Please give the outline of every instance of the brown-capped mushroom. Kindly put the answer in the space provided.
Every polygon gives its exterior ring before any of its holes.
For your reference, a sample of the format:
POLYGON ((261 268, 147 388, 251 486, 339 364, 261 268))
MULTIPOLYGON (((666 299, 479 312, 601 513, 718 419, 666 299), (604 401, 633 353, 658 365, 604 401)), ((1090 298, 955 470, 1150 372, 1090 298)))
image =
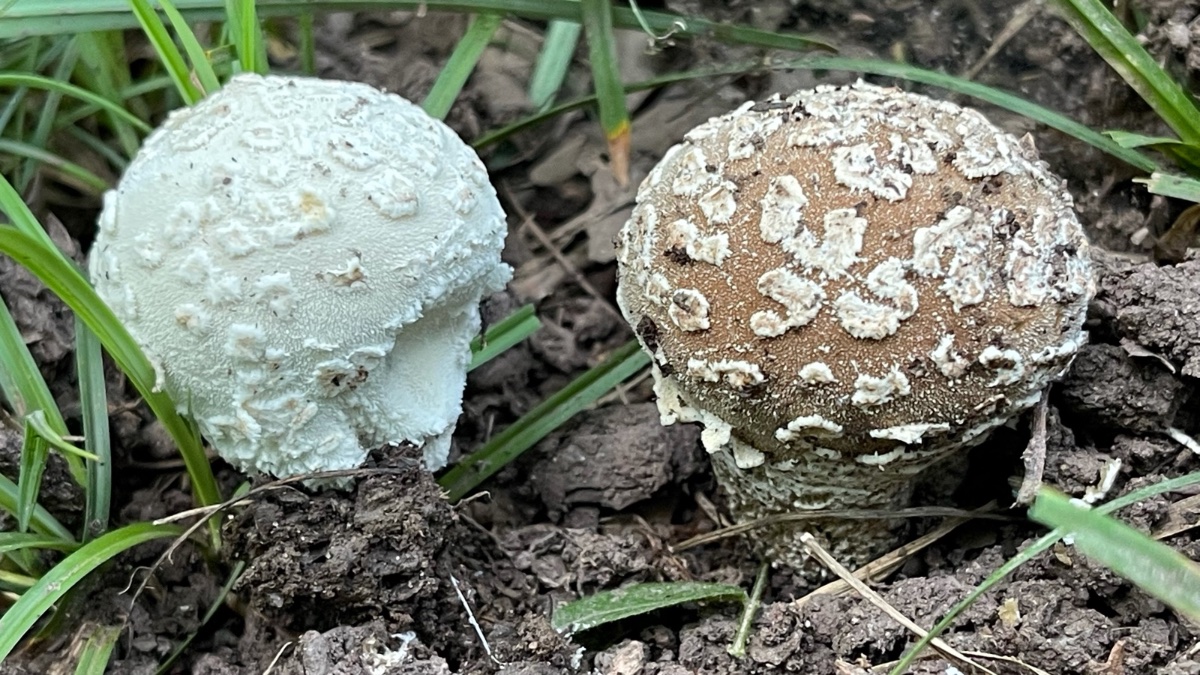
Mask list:
MULTIPOLYGON (((705 426, 702 439, 739 520, 822 509, 888 509, 907 505, 916 476, 950 453, 978 443, 993 429, 1034 404, 1047 384, 1062 373, 1087 337, 1081 327, 1093 285, 1087 244, 1062 181, 1039 160, 1031 143, 1003 133, 976 111, 899 90, 863 84, 821 88, 742 107, 695 128, 671 149, 639 189, 636 208, 619 241, 620 305, 652 359, 662 421, 698 421, 705 426)), ((805 558, 795 538, 806 528, 820 535, 846 562, 859 562, 893 543, 889 521, 826 520, 771 527, 761 539, 769 555, 800 566, 805 558)))

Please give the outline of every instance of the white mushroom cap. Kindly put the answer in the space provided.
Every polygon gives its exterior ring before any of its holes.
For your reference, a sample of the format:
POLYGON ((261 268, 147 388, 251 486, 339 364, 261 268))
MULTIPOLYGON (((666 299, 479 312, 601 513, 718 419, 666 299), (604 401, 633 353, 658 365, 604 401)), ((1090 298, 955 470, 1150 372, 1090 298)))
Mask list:
MULTIPOLYGON (((1037 401, 1043 388, 1063 371, 1086 338, 1081 326, 1092 287, 1087 244, 1062 181, 1048 171, 1030 144, 1000 131, 976 111, 909 93, 860 83, 850 87, 825 87, 742 107, 696 128, 660 162, 640 188, 637 205, 619 243, 620 305, 653 359, 663 421, 702 421, 703 439, 735 511, 743 519, 817 508, 884 508, 905 503, 915 474, 949 451, 980 441, 989 431, 1037 401)), ((799 554, 784 542, 773 549, 783 559, 796 560, 799 554)), ((851 538, 870 529, 858 523, 836 531, 851 538)))
POLYGON ((512 273, 499 257, 507 229, 505 217, 480 159, 449 128, 406 100, 359 83, 246 74, 233 77, 226 86, 193 107, 173 112, 145 143, 115 190, 107 193, 90 267, 96 288, 145 349, 165 387, 223 457, 240 468, 281 476, 357 467, 371 447, 390 442, 425 444, 425 462, 431 470, 445 465, 450 436, 460 411, 471 338, 478 332, 481 295, 501 289, 512 273))

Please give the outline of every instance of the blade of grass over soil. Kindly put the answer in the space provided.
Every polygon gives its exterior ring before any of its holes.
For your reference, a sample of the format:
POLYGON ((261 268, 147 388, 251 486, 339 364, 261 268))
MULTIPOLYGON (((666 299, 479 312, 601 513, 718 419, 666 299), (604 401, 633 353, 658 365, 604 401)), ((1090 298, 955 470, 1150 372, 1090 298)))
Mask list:
MULTIPOLYGON (((933 626, 926 635, 907 651, 890 671, 888 675, 902 675, 927 647, 929 643, 949 627, 960 615, 983 595, 1022 565, 1049 549, 1068 533, 1065 529, 1057 528, 1039 538, 1002 565, 949 610, 944 617, 933 626)), ((1183 489, 1200 484, 1200 471, 1140 488, 1097 507, 1095 512, 1108 514, 1154 496, 1183 489)))
POLYGON ((137 545, 151 540, 178 536, 182 530, 178 526, 137 523, 110 532, 84 545, 50 570, 30 588, 0 618, 0 661, 5 660, 29 629, 33 627, 37 620, 88 574, 120 553, 137 545))
POLYGON ((464 458, 440 479, 439 483, 447 492, 451 501, 459 500, 493 474, 618 384, 642 369, 649 363, 649 358, 634 340, 613 352, 606 361, 583 374, 495 436, 477 451, 464 458))
MULTIPOLYGON (((124 60, 124 51, 120 34, 116 32, 101 33, 81 33, 74 38, 79 46, 81 64, 75 69, 74 76, 89 89, 105 99, 120 105, 120 91, 131 83, 128 66, 124 60)), ((116 135, 121 151, 127 157, 133 157, 139 146, 138 136, 133 126, 112 112, 105 112, 102 123, 116 135)), ((56 128, 62 128, 64 115, 60 113, 55 121, 56 128)), ((113 166, 121 166, 119 162, 113 166)))
MULTIPOLYGON (((51 156, 45 149, 48 145, 49 138, 63 98, 60 92, 48 92, 41 104, 41 108, 38 112, 33 133, 27 140, 27 145, 51 156)), ((66 47, 54 68, 51 77, 57 80, 68 80, 78 63, 80 51, 78 41, 69 38, 66 47)), ((49 161, 40 157, 27 156, 14 180, 14 186, 23 193, 28 189, 37 172, 38 164, 49 161)), ((56 158, 62 165, 55 167, 78 179, 80 178, 74 173, 85 174, 91 173, 75 164, 73 171, 67 169, 68 162, 61 158, 56 158)))
POLYGON ((550 106, 562 87, 569 69, 582 32, 582 26, 574 21, 551 20, 545 32, 545 37, 531 76, 528 88, 530 101, 537 110, 544 110, 550 106))
POLYGON ((498 323, 488 328, 483 335, 472 340, 470 346, 473 355, 467 371, 475 369, 499 355, 538 330, 542 324, 535 314, 533 305, 525 305, 498 323))
POLYGON ((172 39, 166 27, 149 0, 125 0, 131 7, 140 27, 167 70, 183 100, 190 106, 203 98, 203 92, 191 81, 190 74, 182 54, 172 39))
POLYGON ((117 641, 121 634, 121 628, 113 626, 97 626, 88 637, 81 651, 75 670, 75 675, 103 675, 107 672, 108 664, 117 641))
POLYGON ((22 445, 20 452, 16 511, 18 531, 23 533, 28 531, 34 509, 38 504, 37 500, 42 478, 49 453, 49 444, 34 428, 31 419, 41 414, 41 411, 35 411, 25 418, 22 445))
POLYGON ((587 38, 589 54, 601 125, 608 144, 610 166, 614 177, 620 186, 627 185, 629 178, 629 157, 631 141, 631 127, 616 52, 612 18, 613 10, 610 0, 581 0, 584 32, 587 38))
POLYGON ((1055 4, 1062 15, 1089 44, 1154 110, 1184 141, 1192 145, 1200 145, 1200 111, 1190 96, 1155 60, 1141 44, 1099 0, 1056 0, 1055 4))
POLYGON ((16 532, 0 532, 0 553, 5 555, 14 551, 25 550, 52 550, 68 552, 78 549, 79 544, 75 542, 41 534, 16 532))
POLYGON ((1200 203, 1200 180, 1188 177, 1156 172, 1146 179, 1135 179, 1136 182, 1141 182, 1147 185, 1147 189, 1152 193, 1200 203))
MULTIPOLYGON (((34 506, 30 521, 30 529, 39 534, 56 538, 65 542, 74 542, 75 540, 71 532, 43 507, 39 504, 34 506)), ((0 473, 0 508, 16 517, 18 508, 18 485, 6 476, 0 473)))
MULTIPOLYGON (((307 12, 333 12, 359 10, 408 9, 413 10, 501 14, 542 21, 558 19, 583 23, 579 0, 314 0, 303 2, 292 0, 257 0, 259 17, 294 16, 307 12)), ((75 34, 81 32, 136 28, 138 24, 128 11, 127 0, 22 0, 8 8, 0 25, 0 39, 36 35, 75 34)), ((700 37, 730 43, 784 50, 799 51, 817 48, 833 50, 829 43, 818 38, 756 29, 752 27, 657 11, 641 10, 641 20, 630 8, 616 7, 613 13, 614 27, 626 29, 642 29, 643 25, 658 33, 670 32, 677 38, 700 37)), ((175 4, 189 21, 221 21, 226 19, 223 0, 175 0, 175 4)))
POLYGON ((207 53, 183 16, 170 0, 158 0, 160 7, 169 20, 176 35, 187 53, 192 72, 199 84, 201 96, 209 94, 220 88, 220 84, 207 53))
POLYGON ((551 626, 560 633, 572 634, 615 621, 690 602, 717 601, 746 603, 748 599, 745 591, 736 585, 698 582, 646 582, 637 583, 617 589, 602 591, 562 605, 555 609, 551 618, 551 626))
POLYGON ((1070 532, 1076 548, 1138 586, 1142 590, 1159 599, 1193 622, 1200 622, 1200 566, 1179 552, 1141 533, 1120 521, 1081 504, 1074 503, 1066 495, 1043 486, 1029 512, 1031 519, 1049 527, 1070 532))
POLYGON ((67 434, 67 428, 56 403, 5 303, 0 300, 0 392, 10 405, 17 418, 23 418, 34 411, 42 411, 51 427, 63 434, 67 434))
POLYGON ((112 485, 111 454, 106 387, 100 341, 81 319, 76 315, 75 322, 76 368, 85 448, 97 458, 85 462, 87 477, 85 488, 85 517, 82 539, 86 542, 108 529, 112 485))
MULTIPOLYGON (((43 76, 25 73, 7 71, 0 73, 0 87, 24 87, 49 91, 56 91, 88 103, 122 121, 132 126, 142 133, 150 133, 152 127, 125 109, 120 102, 111 101, 91 91, 66 82, 60 82, 43 76)), ((130 91, 126 95, 136 95, 143 92, 130 91)), ((0 19, 0 26, 5 23, 0 19)))
POLYGON ((502 22, 502 17, 497 14, 480 14, 472 20, 464 36, 460 40, 421 105, 428 115, 443 120, 466 83, 487 46, 502 22))
POLYGON ((255 0, 226 0, 226 19, 230 27, 242 72, 266 74, 269 68, 263 37, 255 0))

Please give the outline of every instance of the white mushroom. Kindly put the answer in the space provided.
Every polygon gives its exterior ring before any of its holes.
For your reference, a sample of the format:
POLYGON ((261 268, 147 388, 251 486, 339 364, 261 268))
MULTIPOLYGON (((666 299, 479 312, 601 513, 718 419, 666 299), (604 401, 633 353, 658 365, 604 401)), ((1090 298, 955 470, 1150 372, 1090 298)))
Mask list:
POLYGON ((480 159, 450 129, 404 99, 364 84, 291 77, 240 75, 196 106, 176 111, 147 140, 115 190, 107 193, 90 265, 95 286, 145 350, 182 412, 191 414, 219 454, 238 467, 280 476, 357 467, 371 447, 400 440, 422 445, 430 470, 445 465, 451 432, 459 414, 471 339, 478 332, 481 295, 501 289, 511 272, 499 259, 507 223, 480 159))
MULTIPOLYGON (((1086 241, 1062 181, 1049 172, 1029 144, 1003 133, 975 111, 909 93, 859 83, 849 87, 825 87, 742 107, 692 130, 640 186, 637 206, 619 241, 620 305, 653 360, 663 422, 698 421, 707 427, 702 437, 735 514, 743 520, 813 509, 884 509, 907 505, 916 475, 955 450, 980 442, 989 431, 1036 402, 1045 386, 1064 371, 1086 338, 1081 326, 1093 285, 1086 241), (719 257, 699 257, 700 244, 718 238, 728 253, 719 257)), ((801 566, 804 557, 795 538, 805 528, 822 535, 847 562, 860 562, 892 543, 888 522, 829 520, 776 527, 759 538, 773 557, 801 566)))

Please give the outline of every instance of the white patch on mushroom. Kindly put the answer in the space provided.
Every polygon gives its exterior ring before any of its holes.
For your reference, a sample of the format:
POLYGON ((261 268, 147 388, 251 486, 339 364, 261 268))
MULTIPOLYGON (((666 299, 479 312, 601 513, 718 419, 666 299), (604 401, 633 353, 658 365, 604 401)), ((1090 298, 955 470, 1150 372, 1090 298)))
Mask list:
POLYGON ((326 270, 318 273, 317 278, 335 287, 353 289, 365 289, 368 273, 362 263, 361 255, 356 252, 344 264, 343 268, 326 270))
POLYGON ((686 288, 676 290, 671 297, 671 303, 668 309, 668 314, 673 323, 683 331, 696 331, 709 329, 709 301, 698 289, 686 288))
POLYGON ((721 232, 711 235, 701 235, 696 225, 687 219, 681 218, 673 222, 668 230, 670 234, 663 242, 668 249, 678 247, 684 249, 690 258, 694 260, 711 264, 719 267, 731 253, 728 234, 721 232))
POLYGON ((201 221, 203 217, 202 207, 193 202, 180 202, 168 215, 162 227, 163 238, 168 245, 174 247, 183 247, 199 234, 201 221))
POLYGON ((806 228, 794 237, 783 240, 782 245, 785 251, 793 255, 798 263, 810 269, 819 269, 834 280, 844 275, 850 266, 859 261, 858 255, 862 250, 864 234, 868 224, 867 220, 857 215, 856 210, 851 208, 829 210, 823 217, 825 231, 823 240, 819 245, 814 235, 806 228))
POLYGON ((227 333, 226 349, 229 356, 236 360, 255 362, 260 361, 264 358, 265 350, 265 333, 259 326, 252 324, 235 323, 229 326, 227 333))
POLYGON ((216 306, 237 304, 241 299, 242 294, 241 279, 236 275, 219 270, 213 269, 210 274, 204 286, 204 298, 211 306, 216 306))
POLYGON ((805 384, 811 386, 836 383, 837 380, 829 366, 823 362, 816 361, 808 363, 800 368, 798 374, 800 381, 805 384))
POLYGON ((861 374, 857 377, 854 384, 855 390, 851 398, 851 403, 863 409, 882 406, 898 397, 910 395, 911 391, 909 379, 894 365, 883 377, 877 377, 861 374))
POLYGON ((910 445, 922 442, 927 435, 942 433, 950 430, 951 426, 947 423, 915 423, 870 430, 869 435, 874 438, 894 440, 910 445))
POLYGON ((942 374, 947 378, 954 379, 962 377, 966 372, 970 364, 962 355, 953 350, 954 333, 943 334, 935 348, 929 352, 930 359, 942 374))
POLYGON ((290 272, 281 272, 262 276, 254 283, 253 290, 259 301, 265 303, 272 314, 280 318, 286 318, 290 317, 297 301, 293 282, 290 272))
POLYGON ((676 161, 676 174, 671 184, 671 192, 678 196, 693 197, 700 194, 713 180, 714 176, 709 172, 707 159, 703 151, 698 147, 692 146, 681 151, 682 155, 676 161))
POLYGON ((786 314, 782 317, 773 310, 765 310, 754 312, 750 318, 750 325, 754 333, 761 337, 777 337, 791 328, 802 327, 811 322, 818 314, 826 296, 821 286, 809 280, 804 279, 785 269, 772 269, 763 274, 757 282, 757 290, 763 295, 783 305, 786 314))
POLYGON ((375 167, 381 162, 382 158, 371 151, 371 144, 369 140, 352 136, 347 136, 329 143, 329 156, 343 166, 355 171, 365 171, 375 167))
POLYGON ((225 224, 214 232, 217 242, 232 258, 236 258, 248 255, 256 251, 261 245, 253 229, 237 219, 229 219, 225 224))
POLYGON ((389 218, 397 220, 414 216, 420 208, 420 197, 412 181, 398 171, 392 170, 387 170, 366 184, 367 199, 381 214, 389 218))
POLYGON ((710 225, 728 224, 736 209, 737 204, 734 194, 737 188, 734 184, 728 181, 722 181, 702 195, 697 202, 701 211, 708 220, 710 225))
POLYGON ((758 365, 742 360, 723 359, 715 361, 693 358, 687 362, 687 371, 693 378, 703 381, 713 383, 724 381, 724 383, 737 390, 742 391, 752 388, 762 383, 766 379, 758 365))
POLYGON ((658 272, 653 272, 647 278, 646 284, 643 291, 646 297, 652 302, 659 305, 665 305, 670 301, 671 295, 671 286, 669 281, 666 276, 658 272))
POLYGON ((963 140, 956 152, 953 165, 969 178, 976 179, 1003 173, 1012 166, 1015 147, 1007 138, 994 132, 994 127, 976 111, 964 109, 960 114, 955 130, 963 140))
POLYGON ((267 152, 279 150, 289 143, 294 136, 288 124, 278 121, 269 123, 265 122, 252 125, 246 128, 239 136, 240 144, 254 151, 267 152))
POLYGON ((887 305, 866 301, 853 290, 840 295, 833 303, 835 312, 843 329, 855 338, 880 340, 893 334, 898 330, 903 314, 895 308, 887 305))
POLYGON ((161 238, 147 233, 143 233, 134 238, 136 252, 141 262, 147 267, 153 269, 159 267, 163 262, 166 252, 161 245, 161 238))
POLYGON ((891 161, 901 166, 910 168, 914 174, 929 175, 936 173, 938 169, 938 161, 929 145, 918 139, 907 139, 899 133, 894 133, 889 135, 890 150, 887 157, 891 161))
MULTIPOLYGON (((940 221, 932 227, 918 229, 913 236, 913 270, 922 276, 938 278, 945 276, 939 289, 951 302, 956 312, 967 306, 982 303, 991 285, 987 255, 992 243, 993 224, 981 214, 961 205, 957 205, 947 210, 940 221), (943 269, 942 258, 948 250, 952 252, 948 267, 943 269)), ((1003 213, 994 213, 992 218, 1003 217, 1003 213)))
POLYGON ((178 306, 175 311, 175 320, 183 329, 199 334, 204 334, 208 332, 209 324, 209 314, 202 306, 196 303, 185 303, 178 306))
POLYGON ((785 428, 775 430, 775 439, 786 443, 802 439, 839 438, 843 433, 843 426, 819 415, 807 415, 798 417, 790 421, 785 428))
POLYGON ((898 166, 879 162, 876 157, 875 148, 871 143, 861 143, 856 145, 838 147, 834 150, 832 160, 835 176, 838 182, 854 191, 866 191, 880 198, 895 202, 905 198, 912 185, 912 177, 898 166))
POLYGON ((908 454, 908 449, 904 446, 898 446, 891 451, 884 453, 876 453, 860 455, 855 457, 855 461, 862 464, 870 466, 882 466, 888 464, 897 460, 908 454))
POLYGON ((771 178, 764 196, 761 201, 761 211, 759 223, 762 240, 769 243, 777 243, 796 235, 802 223, 804 210, 808 203, 808 198, 796 177, 789 173, 771 178))
POLYGON ((1021 353, 1014 349, 1001 349, 993 345, 989 345, 980 354, 978 360, 980 364, 996 372, 996 376, 988 385, 989 387, 1006 386, 1016 383, 1024 377, 1026 371, 1025 360, 1021 353))

